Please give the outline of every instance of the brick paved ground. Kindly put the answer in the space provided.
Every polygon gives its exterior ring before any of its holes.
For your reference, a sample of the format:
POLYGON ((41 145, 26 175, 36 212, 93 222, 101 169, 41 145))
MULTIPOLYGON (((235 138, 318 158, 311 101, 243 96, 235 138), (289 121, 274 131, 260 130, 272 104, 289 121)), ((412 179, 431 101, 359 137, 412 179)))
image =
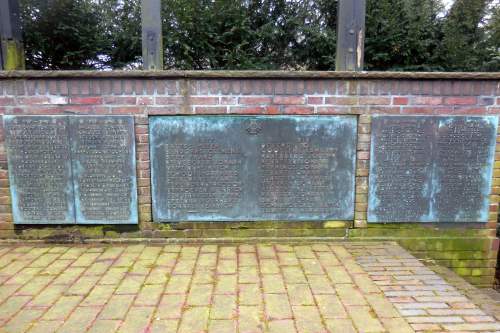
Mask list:
POLYGON ((214 332, 282 332, 355 332, 500 331, 500 310, 494 303, 483 310, 460 291, 398 246, 391 243, 358 244, 354 243, 318 243, 307 245, 262 244, 226 245, 185 245, 41 246, 21 245, 0 247, 0 331, 5 332, 214 332))

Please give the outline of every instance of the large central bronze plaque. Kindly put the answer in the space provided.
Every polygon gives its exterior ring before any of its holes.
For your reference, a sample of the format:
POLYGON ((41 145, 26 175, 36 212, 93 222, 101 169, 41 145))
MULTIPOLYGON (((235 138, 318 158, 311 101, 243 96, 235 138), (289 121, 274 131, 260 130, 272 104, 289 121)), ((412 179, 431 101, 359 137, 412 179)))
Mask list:
POLYGON ((152 171, 153 215, 156 222, 181 221, 322 220, 353 220, 354 204, 354 183, 356 144, 356 118, 352 116, 263 116, 257 117, 235 116, 158 116, 150 118, 150 138, 152 171))
POLYGON ((489 213, 489 201, 497 128, 497 116, 374 116, 372 122, 372 136, 368 222, 487 222, 489 213))

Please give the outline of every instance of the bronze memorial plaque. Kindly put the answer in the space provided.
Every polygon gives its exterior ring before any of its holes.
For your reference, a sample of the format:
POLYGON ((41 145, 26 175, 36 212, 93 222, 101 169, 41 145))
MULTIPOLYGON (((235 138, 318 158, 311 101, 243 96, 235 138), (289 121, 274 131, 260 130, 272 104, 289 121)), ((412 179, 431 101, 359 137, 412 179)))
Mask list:
POLYGON ((9 171, 14 219, 15 224, 99 224, 138 223, 135 166, 135 147, 133 117, 129 116, 4 116, 4 122, 6 131, 9 171))
POLYGON ((368 222, 488 222, 489 202, 497 129, 497 116, 373 116, 372 123, 371 163, 370 169, 368 222))
POLYGON ((6 137, 10 184, 12 201, 14 222, 21 224, 66 224, 75 222, 70 146, 68 138, 69 125, 67 116, 13 116, 7 115, 3 117, 6 137))
POLYGON ((183 221, 247 221, 270 220, 352 220, 354 212, 354 185, 357 121, 355 116, 150 116, 150 135, 152 174, 153 217, 156 222, 183 221))
POLYGON ((73 177, 75 185, 75 207, 76 219, 78 223, 101 224, 137 223, 137 196, 135 170, 135 145, 133 116, 79 116, 70 118, 73 165, 73 177))

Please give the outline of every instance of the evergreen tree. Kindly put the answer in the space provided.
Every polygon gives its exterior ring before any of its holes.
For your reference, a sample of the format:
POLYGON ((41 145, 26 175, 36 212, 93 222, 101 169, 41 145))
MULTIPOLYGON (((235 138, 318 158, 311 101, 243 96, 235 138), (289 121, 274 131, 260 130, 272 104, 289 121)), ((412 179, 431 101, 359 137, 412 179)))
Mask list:
POLYGON ((487 46, 485 42, 485 38, 484 19, 489 1, 491 0, 455 0, 446 18, 443 28, 443 38, 440 53, 440 61, 443 67, 448 70, 469 71, 478 69, 487 58, 487 46))
POLYGON ((105 40, 101 30, 101 17, 96 5, 92 0, 21 0, 21 15, 24 33, 24 40, 28 69, 76 69, 99 68, 102 64, 99 58, 99 50, 103 48, 105 40))

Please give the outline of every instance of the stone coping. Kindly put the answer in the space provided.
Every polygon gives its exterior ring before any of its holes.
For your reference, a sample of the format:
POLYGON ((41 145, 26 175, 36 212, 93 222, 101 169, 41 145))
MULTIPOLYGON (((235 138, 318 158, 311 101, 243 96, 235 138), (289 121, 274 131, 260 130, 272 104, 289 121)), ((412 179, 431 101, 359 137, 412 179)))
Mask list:
POLYGON ((127 71, 118 70, 110 71, 95 71, 91 70, 83 71, 41 71, 27 70, 25 71, 0 71, 0 80, 5 79, 46 79, 69 78, 87 79, 98 78, 132 78, 175 79, 263 79, 340 79, 351 80, 362 79, 379 80, 390 79, 413 80, 443 80, 447 79, 456 80, 500 80, 500 72, 383 72, 379 71, 347 72, 325 71, 227 71, 220 70, 208 71, 178 71, 174 70, 156 71, 137 71, 139 70, 127 71))

